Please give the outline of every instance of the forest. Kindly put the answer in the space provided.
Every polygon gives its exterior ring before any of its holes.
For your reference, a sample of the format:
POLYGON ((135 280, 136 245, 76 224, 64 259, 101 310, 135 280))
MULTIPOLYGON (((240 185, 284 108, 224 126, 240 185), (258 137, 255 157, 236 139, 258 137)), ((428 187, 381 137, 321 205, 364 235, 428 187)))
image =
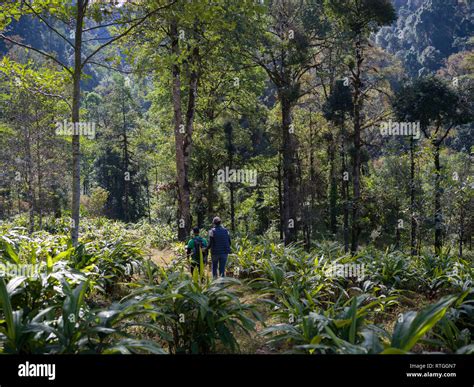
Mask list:
POLYGON ((317 354, 474 354, 474 174, 474 25, 472 1, 464 0, 9 0, 0 2, 0 354, 317 354), (230 251, 219 252, 221 235, 230 235, 230 251))

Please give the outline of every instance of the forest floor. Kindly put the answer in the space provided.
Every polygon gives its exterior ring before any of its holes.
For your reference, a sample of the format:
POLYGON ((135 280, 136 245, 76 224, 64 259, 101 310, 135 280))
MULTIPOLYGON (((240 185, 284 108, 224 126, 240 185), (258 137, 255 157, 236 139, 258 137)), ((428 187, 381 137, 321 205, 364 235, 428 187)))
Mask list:
MULTIPOLYGON (((266 326, 270 326, 281 322, 272 315, 268 306, 258 302, 261 295, 245 288, 240 294, 241 303, 258 305, 258 311, 262 317, 263 322, 257 322, 255 331, 248 335, 236 331, 236 337, 241 349, 241 353, 252 354, 276 354, 284 352, 286 348, 274 348, 268 345, 265 339, 260 333, 266 326)), ((377 317, 374 322, 380 324, 386 329, 391 331, 399 315, 409 310, 418 310, 429 303, 430 299, 425 295, 419 294, 412 292, 408 292, 400 297, 398 305, 387 310, 377 317)), ((170 265, 174 259, 178 258, 175 253, 171 248, 159 249, 150 247, 148 255, 153 262, 162 267, 170 265)), ((423 352, 423 345, 418 344, 414 347, 414 352, 423 352)), ((206 267, 206 272, 208 276, 212 275, 209 263, 206 267)))
MULTIPOLYGON (((276 351, 265 343, 265 338, 259 334, 265 327, 262 322, 257 322, 255 331, 249 335, 237 333, 236 336, 241 348, 242 353, 253 354, 275 354, 279 352, 276 351)), ((162 249, 150 248, 148 255, 153 262, 162 267, 170 265, 174 259, 177 259, 174 251, 169 248, 162 249)), ((249 290, 245 290, 241 294, 240 298, 242 303, 246 303, 255 304, 260 296, 249 290)), ((268 307, 260 304, 258 310, 261 314, 266 325, 270 325, 277 322, 269 313, 268 307)), ((208 276, 212 275, 209 263, 206 267, 206 272, 208 276)))
POLYGON ((170 264, 175 257, 174 252, 173 250, 168 248, 162 249, 150 248, 149 252, 149 256, 154 263, 155 263, 159 266, 166 266, 170 264))

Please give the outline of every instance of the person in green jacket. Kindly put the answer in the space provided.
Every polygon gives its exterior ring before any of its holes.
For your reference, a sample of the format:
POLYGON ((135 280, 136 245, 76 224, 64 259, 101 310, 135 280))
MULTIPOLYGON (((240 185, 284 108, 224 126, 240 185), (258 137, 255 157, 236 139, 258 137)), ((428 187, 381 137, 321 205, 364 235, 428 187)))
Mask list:
POLYGON ((190 239, 187 245, 187 256, 190 257, 191 255, 191 264, 190 269, 192 274, 195 268, 199 268, 200 264, 200 260, 201 254, 203 259, 203 264, 207 264, 207 251, 208 243, 206 239, 200 236, 200 229, 196 226, 193 230, 194 237, 190 239))

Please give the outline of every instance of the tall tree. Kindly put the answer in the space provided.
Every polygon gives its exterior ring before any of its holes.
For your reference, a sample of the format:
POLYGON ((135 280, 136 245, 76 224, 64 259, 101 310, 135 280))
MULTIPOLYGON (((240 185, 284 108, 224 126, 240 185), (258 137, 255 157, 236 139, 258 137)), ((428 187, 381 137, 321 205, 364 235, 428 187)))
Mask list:
POLYGON ((359 239, 361 228, 359 222, 359 218, 361 210, 361 184, 360 177, 362 141, 361 136, 363 124, 362 112, 364 101, 367 97, 367 86, 365 76, 367 69, 364 63, 366 59, 366 50, 369 46, 369 35, 378 30, 381 26, 390 24, 397 18, 391 0, 327 0, 330 9, 342 33, 342 37, 352 42, 352 53, 347 63, 350 74, 350 79, 352 88, 353 110, 353 151, 352 174, 353 188, 352 211, 351 250, 354 255, 359 245, 359 239))
MULTIPOLYGON (((249 1, 231 3, 224 1, 209 2, 204 0, 197 0, 192 2, 178 2, 160 17, 151 19, 135 38, 142 42, 142 51, 134 56, 134 60, 139 71, 152 70, 159 78, 156 87, 167 87, 172 106, 172 123, 174 131, 176 176, 178 211, 177 218, 179 239, 184 241, 188 237, 191 227, 191 186, 189 176, 193 144, 193 136, 197 111, 199 86, 202 81, 204 72, 209 70, 213 57, 222 45, 216 43, 233 33, 236 28, 236 22, 232 17, 245 19, 247 15, 253 12, 256 3, 249 1)), ((225 40, 228 50, 235 47, 236 40, 225 40)))
POLYGON ((353 105, 350 91, 348 87, 344 85, 344 81, 340 80, 335 83, 335 84, 326 102, 323 107, 325 117, 339 127, 340 133, 341 178, 342 185, 343 207, 343 232, 345 251, 347 252, 349 248, 349 182, 346 161, 346 147, 347 135, 345 127, 345 123, 348 117, 350 117, 353 111, 353 105))
POLYGON ((255 62, 264 69, 275 87, 281 111, 281 130, 280 137, 282 160, 282 208, 281 219, 285 244, 296 242, 298 233, 298 219, 300 215, 300 200, 298 190, 299 173, 298 166, 298 153, 299 143, 297 131, 292 122, 292 110, 299 98, 310 91, 301 89, 301 82, 304 76, 318 65, 318 53, 321 49, 327 32, 329 28, 323 13, 323 1, 287 0, 273 0, 268 3, 267 14, 256 24, 259 29, 252 41, 247 43, 251 51, 246 52, 255 62))
POLYGON ((85 99, 86 104, 90 111, 88 115, 99 123, 101 132, 96 141, 96 146, 95 167, 98 184, 109 191, 106 215, 129 222, 134 221, 144 215, 145 187, 145 177, 142 168, 143 162, 137 151, 137 143, 139 130, 138 125, 140 114, 140 108, 136 96, 132 94, 132 88, 122 75, 115 74, 111 77, 105 77, 93 93, 89 93, 85 99), (100 109, 101 113, 97 114, 100 109))
POLYGON ((15 62, 6 57, 0 61, 0 75, 10 86, 10 91, 6 99, 7 103, 3 111, 7 124, 16 134, 12 136, 7 132, 5 136, 8 144, 2 148, 6 154, 10 153, 10 148, 16 152, 16 156, 10 155, 10 162, 6 161, 3 169, 7 171, 12 167, 16 169, 12 174, 17 182, 24 182, 29 213, 29 231, 33 232, 35 228, 35 216, 39 214, 39 222, 38 226, 41 230, 43 209, 46 210, 51 186, 47 186, 51 176, 55 172, 55 168, 45 168, 48 159, 54 158, 58 166, 64 167, 51 153, 58 152, 58 146, 61 140, 57 139, 54 132, 54 121, 66 105, 60 103, 65 99, 63 95, 65 83, 64 73, 43 67, 44 63, 43 59, 34 53, 28 55, 24 52, 18 52, 13 55, 20 62, 15 62), (35 57, 36 65, 30 60, 35 57))
POLYGON ((442 239, 443 233, 443 221, 441 200, 442 192, 441 186, 442 178, 442 168, 440 156, 441 146, 454 127, 468 122, 472 120, 472 108, 469 107, 467 99, 460 92, 456 92, 440 79, 430 76, 431 77, 420 78, 403 86, 399 92, 395 105, 398 115, 408 122, 419 121, 421 130, 426 139, 430 142, 435 174, 434 183, 434 223, 435 227, 434 240, 434 247, 436 254, 440 254, 443 243, 442 239))
MULTIPOLYGON (((101 66, 101 61, 94 61, 98 54, 107 47, 123 38, 149 18, 171 4, 155 5, 151 10, 141 6, 142 11, 138 17, 134 12, 130 13, 121 10, 117 13, 96 2, 88 0, 77 0, 74 4, 64 0, 39 0, 32 2, 10 2, 2 4, 0 10, 0 38, 5 41, 36 52, 44 56, 69 73, 72 84, 71 120, 73 124, 80 123, 81 83, 85 66, 93 64, 101 66), (73 50, 72 63, 65 62, 57 58, 57 53, 48 52, 43 49, 25 44, 8 34, 7 28, 13 19, 18 19, 25 16, 34 18, 42 22, 50 32, 59 38, 73 50), (95 36, 96 32, 111 27, 120 27, 118 32, 105 38, 100 38, 101 44, 92 46, 86 42, 95 36)), ((80 165, 80 135, 75 132, 72 136, 72 197, 71 206, 72 218, 71 237, 74 245, 78 244, 80 215, 81 176, 80 165)))

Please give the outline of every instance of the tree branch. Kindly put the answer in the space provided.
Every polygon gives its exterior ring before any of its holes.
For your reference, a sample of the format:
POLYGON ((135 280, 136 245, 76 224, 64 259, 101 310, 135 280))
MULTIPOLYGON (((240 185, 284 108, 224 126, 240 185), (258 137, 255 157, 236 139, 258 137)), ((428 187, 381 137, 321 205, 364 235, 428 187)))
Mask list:
POLYGON ((32 6, 27 3, 29 2, 24 2, 24 3, 36 16, 39 19, 52 31, 54 32, 60 37, 67 42, 70 46, 74 48, 74 46, 70 40, 68 39, 61 33, 55 28, 48 23, 45 18, 42 17, 38 12, 34 10, 32 6))
POLYGON ((164 9, 169 7, 174 4, 176 0, 173 1, 164 6, 158 8, 150 12, 141 18, 136 20, 140 20, 134 24, 127 29, 122 33, 116 36, 106 43, 100 46, 95 50, 82 62, 81 67, 82 69, 85 65, 90 59, 103 49, 125 36, 129 34, 132 30, 139 26, 148 18, 157 12, 164 9))
POLYGON ((96 65, 105 68, 109 70, 115 71, 124 74, 131 74, 134 72, 120 69, 115 67, 109 66, 105 64, 93 61, 89 61, 88 64, 91 65, 96 65))
POLYGON ((438 145, 441 145, 445 138, 446 138, 450 131, 453 127, 455 125, 451 124, 448 128, 444 134, 437 142, 438 145))
POLYGON ((60 61, 53 56, 52 55, 28 45, 22 43, 14 40, 6 36, 2 33, 0 33, 0 38, 1 38, 9 42, 24 48, 29 49, 38 53, 52 60, 67 71, 70 75, 73 75, 73 73, 71 69, 70 69, 60 61))

